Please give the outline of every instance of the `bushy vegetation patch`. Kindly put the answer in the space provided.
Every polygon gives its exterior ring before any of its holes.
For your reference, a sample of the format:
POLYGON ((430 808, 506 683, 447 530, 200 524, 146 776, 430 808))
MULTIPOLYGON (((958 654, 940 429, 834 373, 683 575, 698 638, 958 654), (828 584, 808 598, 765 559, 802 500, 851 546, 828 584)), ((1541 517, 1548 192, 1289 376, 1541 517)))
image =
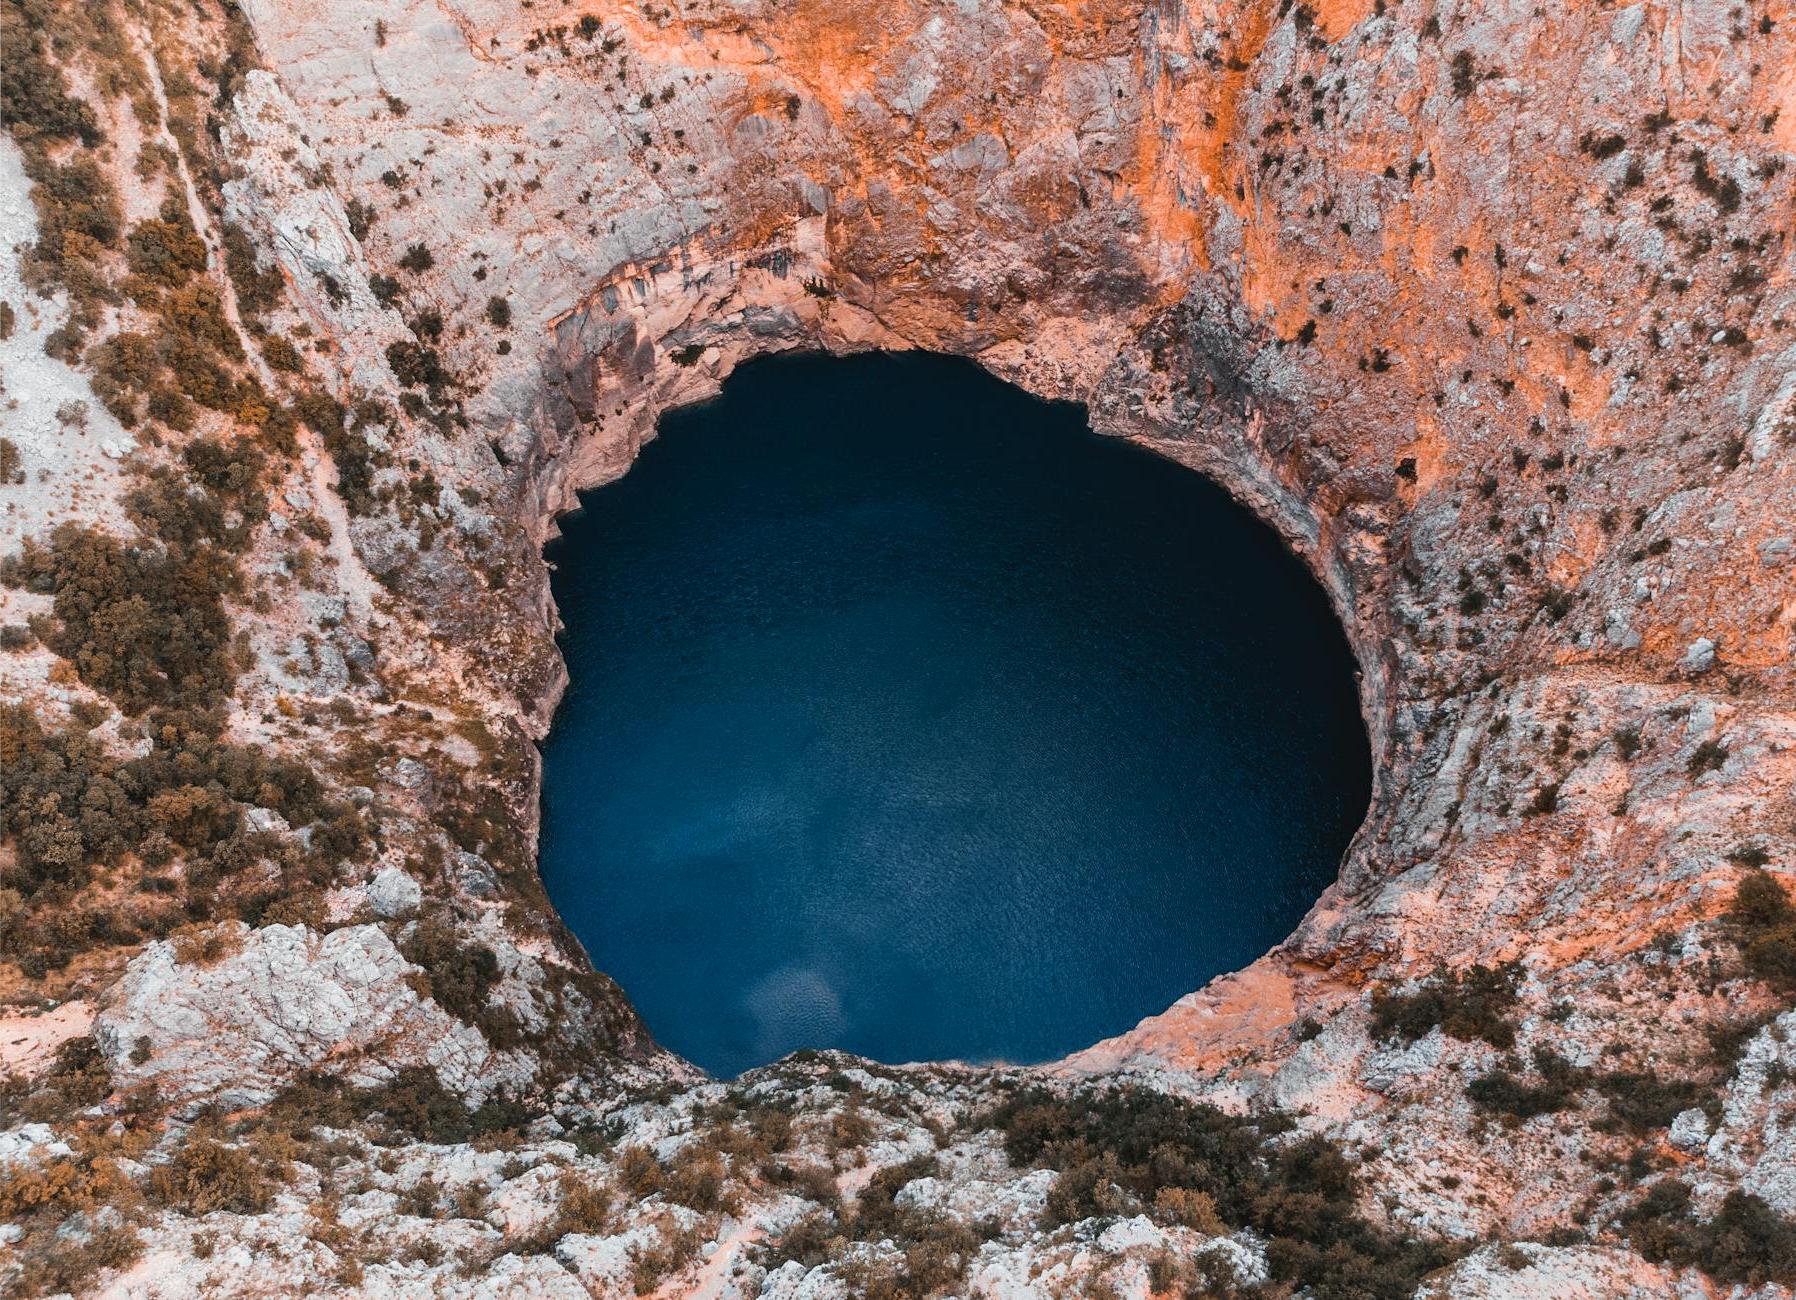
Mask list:
POLYGON ((107 138, 94 108, 71 93, 62 65, 77 44, 98 44, 99 36, 83 6, 59 6, 51 0, 5 0, 0 5, 0 45, 7 53, 0 61, 0 119, 20 147, 38 218, 38 241, 27 253, 23 267, 27 284, 37 291, 68 290, 71 310, 69 320, 50 336, 51 352, 70 359, 78 354, 86 333, 99 323, 102 308, 115 298, 104 273, 103 259, 121 240, 122 210, 115 187, 93 153, 107 138))
POLYGON ((118 1, 3 0, 0 11, 7 57, 0 72, 0 116, 22 152, 38 217, 38 240, 25 257, 25 276, 33 290, 67 292, 70 316, 47 339, 48 352, 73 364, 85 360, 101 400, 129 428, 151 419, 178 431, 193 429, 198 409, 218 411, 242 424, 261 425, 277 406, 248 370, 210 258, 186 206, 188 181, 223 231, 225 262, 245 330, 263 333, 262 315, 278 304, 285 289, 278 271, 260 269, 249 237, 222 218, 217 114, 255 61, 253 36, 235 7, 195 9, 184 21, 198 26, 209 39, 189 46, 155 32, 167 104, 166 120, 132 36, 142 28, 128 20, 118 1), (148 138, 140 141, 135 172, 147 184, 164 172, 172 181, 156 216, 128 228, 112 175, 123 161, 113 153, 98 110, 72 93, 66 69, 76 68, 105 101, 127 97, 148 138), (90 347, 89 338, 111 309, 128 303, 140 310, 122 313, 117 333, 90 347), (165 124, 179 145, 180 159, 159 141, 165 124), (192 54, 208 47, 227 51, 219 60, 192 54), (217 88, 210 100, 202 88, 207 80, 217 88))
POLYGON ((1675 1179, 1663 1179, 1623 1215, 1620 1222, 1635 1249, 1650 1261, 1700 1269, 1722 1283, 1756 1286, 1774 1282, 1788 1285, 1796 1281, 1796 1222, 1776 1213, 1760 1196, 1736 1190, 1728 1192, 1714 1216, 1702 1219, 1695 1213, 1691 1189, 1675 1179))
POLYGON ((0 63, 0 107, 15 138, 77 142, 90 149, 106 138, 90 105, 70 95, 67 81, 59 64, 48 55, 55 7, 47 0, 6 0, 0 7, 0 28, 8 54, 0 63))
POLYGON ((251 324, 278 305, 284 292, 284 282, 279 270, 273 267, 262 268, 251 239, 243 228, 231 222, 223 222, 221 228, 225 251, 225 267, 234 289, 239 310, 251 324))
POLYGON ((1724 920, 1749 973, 1784 994, 1796 992, 1796 910, 1781 882, 1761 867, 1754 867, 1742 877, 1724 920))
POLYGON ((877 1172, 857 1199, 849 1233, 858 1240, 891 1242, 900 1257, 881 1266, 865 1267, 846 1279, 870 1296, 912 1297, 918 1300, 962 1281, 984 1238, 964 1221, 938 1211, 897 1202, 897 1193, 915 1179, 935 1175, 939 1170, 934 1156, 924 1156, 877 1172))
POLYGON ((368 430, 393 422, 393 409, 377 399, 365 399, 348 408, 321 390, 309 389, 301 393, 292 404, 295 418, 319 435, 337 470, 339 494, 351 516, 373 515, 392 495, 392 488, 376 488, 375 473, 391 462, 391 458, 368 438, 368 430))
POLYGON ((87 526, 64 522, 55 529, 47 546, 31 539, 0 575, 13 585, 54 595, 54 620, 37 629, 48 646, 71 662, 84 683, 113 698, 130 715, 158 705, 206 704, 228 693, 237 673, 230 646, 231 627, 221 597, 236 585, 231 575, 212 563, 213 556, 126 542, 87 526))
POLYGON ((140 1257, 144 1245, 131 1227, 95 1225, 65 1233, 54 1229, 29 1233, 13 1251, 16 1270, 7 1281, 12 1294, 24 1297, 50 1296, 87 1293, 100 1273, 128 1267, 140 1257))
POLYGON ((91 1037, 69 1039, 59 1046, 49 1065, 29 1080, 13 1075, 0 1080, 0 1120, 10 1127, 22 1122, 44 1122, 61 1117, 70 1111, 97 1105, 113 1091, 112 1081, 102 1053, 91 1037))
POLYGON ((136 1234, 121 1223, 96 1223, 95 1213, 134 1209, 139 1196, 114 1159, 94 1144, 77 1139, 77 1154, 12 1165, 0 1171, 0 1219, 23 1234, 8 1260, 17 1269, 7 1281, 8 1295, 36 1296, 84 1290, 98 1271, 126 1266, 142 1252, 136 1234))
MULTIPOLYGON (((897 1194, 912 1181, 938 1173, 937 1158, 925 1155, 878 1171, 863 1189, 850 1214, 842 1215, 828 1205, 802 1218, 761 1253, 764 1264, 774 1268, 792 1259, 810 1269, 831 1261, 856 1294, 895 1300, 903 1296, 914 1300, 951 1290, 963 1280, 982 1242, 991 1237, 949 1214, 898 1201, 897 1194), (849 1242, 885 1243, 889 1249, 871 1258, 840 1258, 849 1242)), ((833 1203, 833 1182, 827 1197, 833 1203)))
POLYGON ((348 1129, 370 1125, 379 1139, 393 1143, 420 1141, 445 1144, 476 1141, 519 1130, 535 1115, 514 1101, 496 1097, 473 1108, 443 1086, 435 1071, 421 1065, 399 1068, 387 1083, 369 1088, 354 1088, 327 1074, 304 1074, 275 1098, 253 1122, 254 1130, 281 1134, 295 1141, 310 1139, 318 1129, 348 1129))
POLYGON ((1640 1136, 1669 1126, 1678 1114, 1691 1109, 1713 1110, 1718 1104, 1718 1082, 1710 1077, 1679 1077, 1660 1070, 1624 1070, 1602 1071, 1576 1066, 1550 1050, 1536 1049, 1533 1055, 1533 1080, 1523 1077, 1513 1059, 1474 1079, 1467 1085, 1467 1095, 1480 1110, 1512 1120, 1524 1120, 1574 1107, 1583 1092, 1594 1090, 1607 1100, 1606 1112, 1597 1122, 1598 1129, 1640 1136))
MULTIPOLYGON (((32 1296, 87 1292, 99 1271, 127 1266, 142 1250, 134 1230, 142 1197, 118 1161, 120 1157, 139 1158, 151 1140, 146 1130, 126 1125, 118 1132, 110 1116, 100 1124, 60 1130, 59 1135, 73 1151, 15 1163, 0 1170, 0 1219, 18 1232, 0 1269, 0 1290, 9 1295, 32 1296)), ((92 1038, 83 1037, 63 1043, 49 1065, 30 1081, 12 1075, 0 1081, 0 1126, 11 1128, 25 1122, 67 1121, 69 1114, 104 1102, 114 1089, 103 1058, 92 1038)))
POLYGON ((1605 1072, 1594 1076, 1593 1085, 1609 1100, 1606 1112, 1598 1126, 1605 1129, 1639 1135, 1668 1127, 1679 1113, 1692 1109, 1703 1109, 1715 1114, 1719 1107, 1719 1082, 1715 1080, 1672 1076, 1659 1071, 1624 1070, 1605 1072))
POLYGON ((0 567, 0 582, 54 596, 53 616, 33 629, 50 648, 70 661, 81 679, 134 715, 156 706, 203 711, 230 695, 239 666, 224 600, 243 591, 236 557, 248 546, 252 526, 267 515, 261 492, 262 457, 251 445, 202 439, 184 449, 181 469, 158 467, 128 499, 131 515, 148 536, 146 541, 124 540, 85 525, 64 522, 51 533, 48 544, 32 538, 0 567))
POLYGON ((462 940, 449 921, 438 915, 422 919, 401 947, 406 958, 424 969, 431 996, 450 1014, 478 1028, 494 1046, 502 1049, 517 1045, 523 1034, 511 1010, 492 1001, 490 995, 500 976, 497 957, 487 945, 462 940))
POLYGON ((134 249, 132 274, 125 282, 137 303, 152 314, 152 332, 126 330, 88 350, 87 358, 96 394, 125 428, 135 427, 146 416, 181 432, 195 427, 196 405, 231 417, 242 424, 261 426, 274 404, 255 378, 243 372, 244 350, 225 312, 221 290, 208 278, 188 278, 169 285, 153 276, 170 274, 181 254, 163 245, 179 238, 175 224, 158 220, 135 228, 133 240, 143 240, 141 257, 134 249), (145 263, 144 274, 134 268, 145 263))
POLYGON ((1461 971, 1437 974, 1411 994, 1380 993, 1373 998, 1371 1008, 1373 1037, 1383 1040, 1398 1038, 1408 1043, 1420 1039, 1438 1025, 1448 1036, 1465 1041, 1480 1040, 1504 1050, 1514 1045, 1516 1028, 1513 1016, 1518 997, 1516 985, 1520 967, 1513 963, 1494 968, 1476 965, 1461 971))
POLYGON ((1479 1109, 1514 1119, 1523 1120, 1562 1110, 1573 1104, 1579 1092, 1591 1085, 1590 1072, 1571 1066, 1564 1058, 1543 1049, 1537 1049, 1533 1059, 1539 1082, 1528 1083, 1507 1068, 1500 1068, 1473 1079, 1467 1087, 1467 1095, 1479 1109))
POLYGON ((1264 1237, 1274 1279, 1308 1289, 1319 1300, 1409 1297, 1421 1276, 1455 1257, 1450 1244, 1401 1237, 1371 1223, 1357 1211, 1358 1174, 1336 1145, 1318 1136, 1290 1140, 1289 1122, 1277 1116, 1243 1117, 1141 1088, 1125 1087, 1063 1096, 1041 1088, 1024 1089, 991 1113, 985 1123, 1001 1132, 1012 1163, 1058 1170, 1047 1226, 1086 1217, 1145 1211, 1178 1223, 1191 1193, 1206 1197, 1225 1226, 1250 1228, 1264 1237))
POLYGON ((0 955, 18 961, 29 975, 60 968, 84 948, 153 938, 191 920, 226 915, 259 922, 269 904, 334 866, 333 853, 354 852, 361 842, 359 813, 343 802, 329 799, 309 767, 262 750, 219 741, 217 718, 156 714, 150 719, 148 753, 121 760, 76 726, 48 730, 22 705, 0 705, 0 839, 12 842, 17 862, 0 877, 0 955), (295 826, 314 825, 314 849, 331 859, 301 861, 296 847, 276 836, 248 831, 242 813, 249 806, 269 807, 295 826), (145 875, 138 895, 89 904, 81 891, 134 856, 145 875), (269 860, 282 865, 281 874, 242 888, 234 882, 250 865, 269 860), (185 864, 179 880, 157 874, 178 855, 185 864))
POLYGON ((257 1214, 267 1209, 287 1169, 258 1158, 256 1153, 242 1146, 226 1144, 209 1135, 190 1137, 168 1161, 152 1170, 148 1185, 154 1198, 165 1207, 195 1217, 219 1211, 240 1214, 257 1214))
POLYGON ((184 204, 171 195, 163 201, 158 217, 140 222, 133 228, 126 242, 127 265, 132 278, 126 282, 125 291, 137 301, 151 303, 158 301, 162 292, 182 287, 207 269, 208 257, 206 247, 193 226, 184 204))

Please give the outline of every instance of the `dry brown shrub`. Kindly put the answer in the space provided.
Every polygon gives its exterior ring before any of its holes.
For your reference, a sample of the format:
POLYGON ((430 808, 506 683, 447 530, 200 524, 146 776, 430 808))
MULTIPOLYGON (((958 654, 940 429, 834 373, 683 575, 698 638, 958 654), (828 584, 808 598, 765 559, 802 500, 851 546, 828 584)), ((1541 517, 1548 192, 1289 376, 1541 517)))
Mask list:
POLYGON ((187 1142, 168 1163, 151 1171, 150 1190, 161 1203, 195 1217, 219 1211, 243 1214, 261 1213, 272 1201, 276 1184, 249 1150, 226 1145, 210 1137, 197 1137, 187 1142))
POLYGON ((238 954, 244 946, 244 934, 233 925, 209 926, 194 924, 179 928, 169 936, 176 961, 181 964, 209 968, 238 954))
POLYGON ((1218 1215, 1214 1198, 1200 1190, 1171 1186, 1159 1188, 1154 1199, 1155 1211, 1163 1218, 1208 1235, 1222 1235, 1229 1231, 1218 1215))
POLYGON ((557 1237, 573 1233, 606 1235, 610 1232, 611 1212, 614 1196, 612 1188, 605 1184, 595 1184, 571 1170, 563 1173, 558 1184, 560 1199, 555 1229, 557 1237))

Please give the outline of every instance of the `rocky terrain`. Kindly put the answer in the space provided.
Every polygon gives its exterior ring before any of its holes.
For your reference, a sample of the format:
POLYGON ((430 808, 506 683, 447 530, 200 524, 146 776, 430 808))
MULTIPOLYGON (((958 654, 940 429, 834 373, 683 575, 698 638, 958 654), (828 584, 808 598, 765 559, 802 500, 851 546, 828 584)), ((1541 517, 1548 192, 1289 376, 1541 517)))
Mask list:
POLYGON ((1451 6, 1413 0, 1246 3, 462 0, 0 0, 0 997, 0 1287, 21 1294, 870 1295, 1775 1296, 1796 1285, 1796 791, 1796 479, 1796 11, 1781 0, 1451 6), (1335 883, 1285 945, 1114 1040, 1041 1070, 884 1066, 815 1054, 719 1084, 661 1050, 555 917, 534 874, 537 751, 563 682, 541 548, 576 492, 623 473, 665 409, 709 396, 741 360, 785 348, 962 353, 1033 393, 1085 402, 1093 424, 1212 476, 1279 529, 1332 595, 1355 650, 1378 773, 1372 807, 1335 883))

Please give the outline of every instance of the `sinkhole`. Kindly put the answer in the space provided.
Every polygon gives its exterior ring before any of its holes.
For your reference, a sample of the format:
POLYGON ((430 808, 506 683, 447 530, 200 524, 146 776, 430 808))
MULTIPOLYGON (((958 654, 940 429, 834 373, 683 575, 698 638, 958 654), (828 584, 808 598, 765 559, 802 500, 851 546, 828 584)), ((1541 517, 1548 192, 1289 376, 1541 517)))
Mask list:
POLYGON ((669 414, 628 475, 587 495, 549 550, 571 681, 546 743, 540 869, 549 894, 598 967, 618 980, 660 1043, 725 1077, 807 1047, 836 1047, 879 1060, 1045 1061, 1120 1032, 1281 940, 1331 879, 1369 798, 1370 764, 1347 642, 1319 586, 1273 532, 1204 477, 1088 428, 1080 407, 1040 402, 963 361, 926 354, 776 357, 741 367, 714 402, 669 414))

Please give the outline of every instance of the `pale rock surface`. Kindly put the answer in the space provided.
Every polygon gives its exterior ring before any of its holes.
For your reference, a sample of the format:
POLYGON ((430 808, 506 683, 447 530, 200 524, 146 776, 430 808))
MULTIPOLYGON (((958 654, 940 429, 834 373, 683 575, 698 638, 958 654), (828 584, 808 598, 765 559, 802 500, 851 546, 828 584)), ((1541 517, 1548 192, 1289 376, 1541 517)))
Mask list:
POLYGON ((1696 1180, 1696 1188, 1715 1200, 1724 1192, 1724 1179, 1760 1196, 1784 1214, 1796 1213, 1796 1124, 1791 1121, 1796 1102, 1796 1010, 1779 1015, 1748 1042, 1724 1097, 1721 1118, 1705 1147, 1709 1178, 1696 1180))
POLYGON ((386 919, 402 918, 416 912, 422 900, 422 888, 411 874, 397 868, 390 867, 381 869, 368 883, 367 896, 369 905, 377 916, 386 919))
POLYGON ((1475 1252, 1416 1291, 1416 1300, 1683 1300, 1707 1300, 1713 1294, 1693 1272, 1684 1275, 1649 1266, 1627 1252, 1581 1247, 1552 1247, 1528 1244, 1512 1248, 1513 1253, 1488 1247, 1475 1252))
POLYGON ((404 1065, 429 1065, 448 1086, 474 1099, 528 1081, 527 1067, 492 1051, 480 1034, 418 994, 406 977, 417 971, 376 926, 351 926, 320 936, 303 927, 275 925, 253 930, 232 922, 241 933, 241 948, 210 966, 184 964, 169 940, 151 944, 130 964, 113 997, 96 1019, 95 1034, 119 1084, 156 1083, 172 1102, 216 1101, 228 1108, 264 1104, 299 1073, 319 1066, 360 1086, 382 1082, 404 1065))

